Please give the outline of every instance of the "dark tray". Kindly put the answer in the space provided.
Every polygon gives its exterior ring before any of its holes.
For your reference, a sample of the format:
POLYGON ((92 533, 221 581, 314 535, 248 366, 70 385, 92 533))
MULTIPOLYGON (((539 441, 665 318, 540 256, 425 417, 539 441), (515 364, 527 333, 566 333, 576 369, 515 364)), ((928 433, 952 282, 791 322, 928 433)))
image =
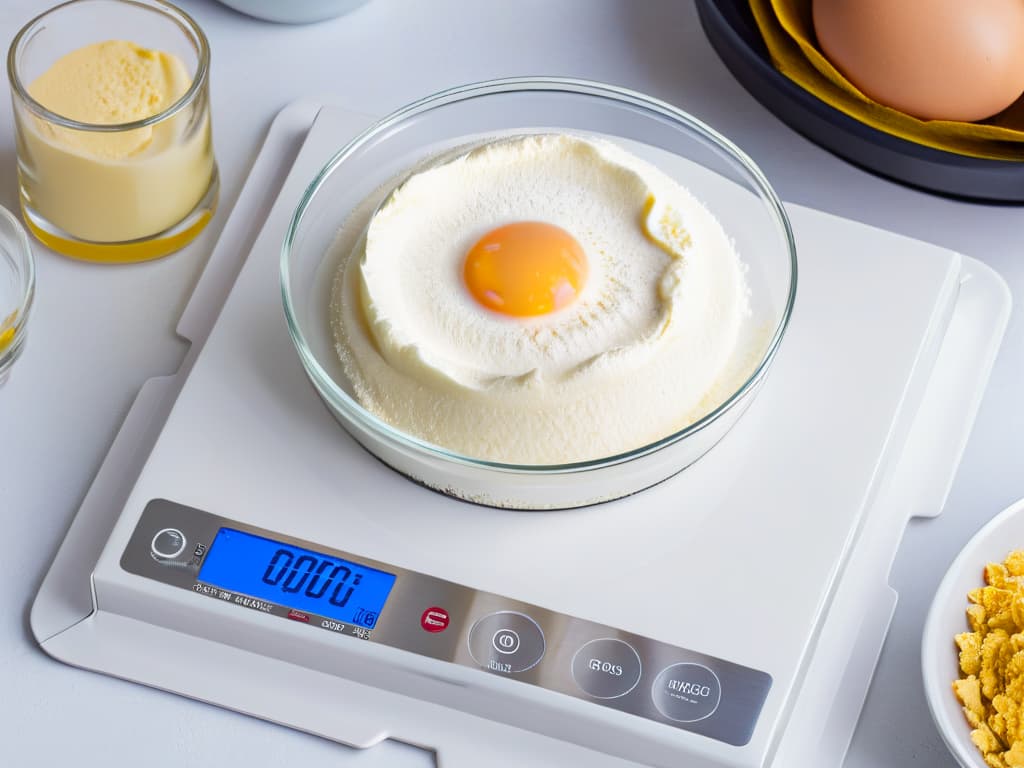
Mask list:
POLYGON ((874 129, 842 113, 795 84, 775 69, 746 0, 696 0, 701 23, 713 47, 734 76, 760 102, 788 125, 814 142, 853 163, 875 173, 916 187, 946 195, 981 200, 1024 203, 1024 162, 972 158, 919 145, 874 129))

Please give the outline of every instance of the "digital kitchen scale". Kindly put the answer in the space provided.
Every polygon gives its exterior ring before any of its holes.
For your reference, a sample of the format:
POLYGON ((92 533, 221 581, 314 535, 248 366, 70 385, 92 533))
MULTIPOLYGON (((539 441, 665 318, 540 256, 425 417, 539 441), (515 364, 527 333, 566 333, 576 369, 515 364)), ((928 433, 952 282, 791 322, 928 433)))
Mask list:
POLYGON ((941 511, 1006 324, 1010 302, 1003 280, 977 260, 798 206, 789 207, 800 255, 800 289, 790 329, 760 395, 727 437, 691 468, 653 488, 617 502, 563 512, 518 512, 474 506, 419 487, 377 461, 340 429, 309 384, 284 326, 277 265, 285 227, 309 179, 369 118, 333 107, 297 102, 278 116, 178 329, 194 344, 179 374, 144 385, 32 606, 31 626, 44 651, 63 661, 220 705, 362 748, 390 737, 435 750, 442 766, 498 765, 827 766, 842 762, 896 602, 887 575, 907 520, 941 511))

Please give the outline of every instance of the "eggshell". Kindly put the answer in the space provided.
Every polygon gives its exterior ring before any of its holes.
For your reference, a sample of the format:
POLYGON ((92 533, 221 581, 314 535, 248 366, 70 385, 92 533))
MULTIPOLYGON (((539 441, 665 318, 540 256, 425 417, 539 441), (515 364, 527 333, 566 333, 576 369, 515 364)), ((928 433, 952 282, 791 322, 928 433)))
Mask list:
POLYGON ((813 20, 820 47, 829 60, 853 84, 871 99, 918 118, 969 121, 981 120, 1003 111, 1024 93, 1024 0, 813 0, 813 20))

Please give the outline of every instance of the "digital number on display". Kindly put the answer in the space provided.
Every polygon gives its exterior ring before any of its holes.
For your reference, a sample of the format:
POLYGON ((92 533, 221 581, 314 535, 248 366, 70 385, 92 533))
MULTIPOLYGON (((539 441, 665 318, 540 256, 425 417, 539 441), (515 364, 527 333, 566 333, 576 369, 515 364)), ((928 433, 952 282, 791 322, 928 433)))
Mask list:
POLYGON ((397 577, 391 574, 337 558, 228 528, 222 528, 218 533, 199 573, 199 581, 221 588, 278 604, 288 608, 311 613, 373 629, 397 577))

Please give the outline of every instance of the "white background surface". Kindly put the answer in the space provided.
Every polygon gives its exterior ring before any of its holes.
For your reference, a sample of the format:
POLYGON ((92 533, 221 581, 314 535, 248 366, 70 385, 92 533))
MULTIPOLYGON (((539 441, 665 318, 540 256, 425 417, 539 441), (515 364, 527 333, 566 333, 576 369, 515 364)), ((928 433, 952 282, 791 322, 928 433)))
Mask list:
MULTIPOLYGON (((940 199, 871 176, 820 150, 779 122, 736 83, 703 38, 693 6, 685 0, 375 0, 348 16, 308 27, 285 27, 252 20, 208 0, 180 0, 207 31, 213 50, 212 90, 215 144, 222 177, 221 208, 211 226, 190 248, 156 263, 111 268, 75 263, 37 247, 38 296, 26 351, 0 395, 0 519, 5 531, 0 580, 0 764, 19 767, 67 764, 134 766, 323 764, 351 766, 427 766, 431 760, 412 748, 387 743, 363 754, 236 714, 57 664, 39 652, 26 626, 31 598, 141 382, 176 369, 186 348, 172 332, 275 112, 296 97, 313 97, 374 114, 456 83, 523 74, 565 75, 600 80, 644 91, 694 113, 736 141, 761 165, 784 198, 954 248, 989 263, 1008 280, 1017 303, 1024 301, 1024 208, 979 205, 940 199)), ((1020 402, 1024 365, 1024 324, 1016 311, 945 514, 940 519, 912 523, 891 576, 900 602, 847 766, 954 766, 934 730, 923 699, 919 669, 919 635, 931 594, 956 551, 980 525, 1024 493, 1024 409, 1020 402)), ((0 205, 17 209, 15 159, 9 100, 0 98, 0 205)), ((50 4, 33 0, 3 0, 0 35, 5 46, 23 23, 50 4)))

